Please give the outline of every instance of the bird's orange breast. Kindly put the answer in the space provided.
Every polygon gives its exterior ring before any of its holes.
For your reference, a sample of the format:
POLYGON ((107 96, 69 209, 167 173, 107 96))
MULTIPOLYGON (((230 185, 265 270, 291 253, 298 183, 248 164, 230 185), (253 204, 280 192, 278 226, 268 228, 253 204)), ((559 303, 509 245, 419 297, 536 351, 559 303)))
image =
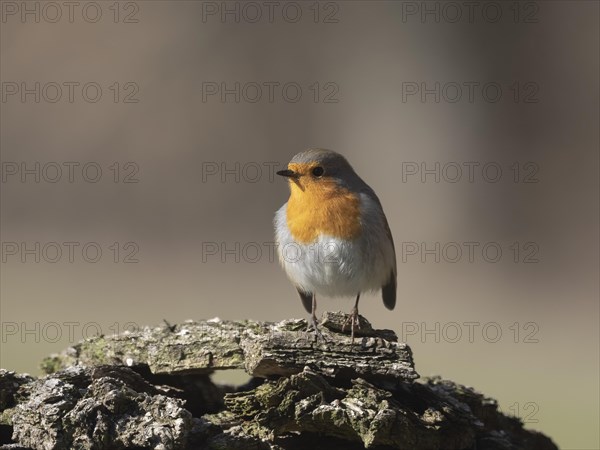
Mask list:
POLYGON ((313 242, 322 234, 341 239, 350 240, 359 237, 361 230, 360 199, 357 195, 333 182, 323 180, 319 182, 311 182, 301 186, 290 181, 291 193, 287 206, 287 225, 294 239, 299 243, 308 244, 313 242))

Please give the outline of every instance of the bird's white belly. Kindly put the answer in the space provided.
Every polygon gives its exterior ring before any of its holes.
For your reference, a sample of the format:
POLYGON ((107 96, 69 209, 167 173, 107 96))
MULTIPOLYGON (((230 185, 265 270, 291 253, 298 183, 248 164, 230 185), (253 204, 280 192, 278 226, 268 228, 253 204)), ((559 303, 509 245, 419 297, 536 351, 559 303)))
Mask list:
POLYGON ((359 238, 352 240, 344 240, 324 235, 320 236, 317 241, 309 244, 304 244, 296 242, 291 235, 285 223, 285 209, 281 208, 276 215, 277 225, 276 229, 277 247, 280 261, 288 276, 295 285, 305 291, 327 296, 355 296, 360 292, 378 290, 389 278, 393 262, 393 250, 381 246, 382 242, 377 242, 367 233, 363 233, 359 238))
POLYGON ((279 246, 280 259, 288 275, 296 285, 308 292, 314 292, 329 296, 350 296, 366 290, 379 288, 380 286, 369 286, 369 280, 367 276, 366 263, 363 259, 356 241, 344 241, 322 235, 317 241, 311 244, 302 244, 291 242, 279 246))

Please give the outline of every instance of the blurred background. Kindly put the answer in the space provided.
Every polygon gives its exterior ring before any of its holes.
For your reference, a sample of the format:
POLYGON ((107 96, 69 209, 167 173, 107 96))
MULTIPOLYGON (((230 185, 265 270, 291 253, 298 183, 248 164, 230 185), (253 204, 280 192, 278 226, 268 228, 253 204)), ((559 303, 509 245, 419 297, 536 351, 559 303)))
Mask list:
MULTIPOLYGON (((586 1, 449 3, 443 2, 228 2, 156 1, 80 3, 1 1, 0 39, 2 95, 0 116, 1 154, 1 368, 38 374, 40 359, 88 336, 189 319, 250 319, 269 321, 305 316, 301 303, 274 256, 272 218, 289 194, 286 183, 274 175, 295 153, 313 145, 342 152, 381 198, 395 239, 398 258, 398 302, 395 311, 386 311, 377 293, 364 296, 361 311, 376 327, 392 329, 413 348, 417 371, 423 376, 439 374, 498 399, 502 411, 521 417, 529 428, 543 431, 564 449, 599 449, 598 217, 599 3, 586 1)), ((319 310, 351 310, 352 299, 320 299, 319 310)))

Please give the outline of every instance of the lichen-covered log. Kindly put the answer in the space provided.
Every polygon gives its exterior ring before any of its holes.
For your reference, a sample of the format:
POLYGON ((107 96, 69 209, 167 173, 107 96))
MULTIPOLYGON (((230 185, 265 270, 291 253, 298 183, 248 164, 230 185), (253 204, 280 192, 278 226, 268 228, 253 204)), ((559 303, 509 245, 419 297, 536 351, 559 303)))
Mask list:
POLYGON ((342 328, 347 316, 340 313, 326 313, 322 322, 323 340, 315 341, 313 333, 305 333, 306 321, 294 320, 275 323, 208 321, 145 329, 135 333, 89 339, 44 362, 49 375, 39 379, 0 370, 0 450, 124 449, 291 450, 359 450, 367 448, 377 450, 409 449, 414 450, 557 450, 549 438, 524 428, 519 420, 499 413, 496 402, 465 386, 437 378, 417 382, 410 349, 390 330, 375 330, 364 319, 354 344, 342 328), (216 386, 209 376, 213 370, 243 367, 252 378, 244 386, 216 386))
POLYGON ((181 325, 150 328, 114 336, 100 336, 85 340, 60 354, 46 359, 42 368, 48 373, 77 364, 91 365, 108 364, 120 364, 130 366, 148 366, 153 374, 209 373, 214 370, 233 369, 245 369, 251 376, 268 377, 298 373, 307 365, 328 376, 340 375, 347 378, 360 377, 370 380, 382 379, 393 383, 417 378, 411 351, 406 344, 398 342, 397 336, 391 330, 374 330, 366 319, 361 317, 361 328, 354 343, 350 339, 349 330, 341 331, 347 316, 341 313, 324 313, 322 329, 324 339, 315 340, 315 334, 306 332, 306 320, 288 320, 277 323, 268 323, 248 321, 222 321, 217 319, 197 322, 187 322, 181 325))

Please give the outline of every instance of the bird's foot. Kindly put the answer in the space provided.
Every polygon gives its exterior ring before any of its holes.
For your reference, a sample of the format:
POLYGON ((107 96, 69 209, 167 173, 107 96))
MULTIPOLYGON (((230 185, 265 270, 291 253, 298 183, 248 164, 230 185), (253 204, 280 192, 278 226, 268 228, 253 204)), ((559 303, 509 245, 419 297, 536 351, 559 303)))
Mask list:
POLYGON ((347 325, 350 324, 351 332, 351 341, 353 346, 354 342, 355 329, 360 329, 360 325, 358 309, 357 307, 354 307, 350 313, 350 314, 344 323, 342 327, 342 332, 344 332, 347 325))
POLYGON ((321 331, 318 325, 316 315, 313 314, 308 322, 308 324, 306 329, 306 333, 309 333, 312 329, 314 332, 314 342, 320 341, 325 342, 327 342, 327 340, 321 331))

